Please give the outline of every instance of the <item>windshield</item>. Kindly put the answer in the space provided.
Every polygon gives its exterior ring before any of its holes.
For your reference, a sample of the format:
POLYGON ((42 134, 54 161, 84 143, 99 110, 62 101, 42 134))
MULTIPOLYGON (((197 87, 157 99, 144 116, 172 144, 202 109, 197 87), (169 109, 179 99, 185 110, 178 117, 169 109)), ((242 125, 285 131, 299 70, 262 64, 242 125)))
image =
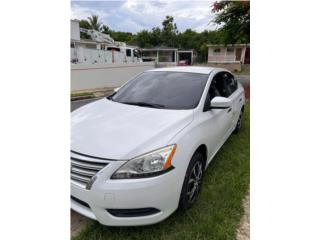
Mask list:
POLYGON ((170 109, 192 109, 196 107, 199 102, 208 78, 207 74, 176 72, 160 72, 152 71, 150 72, 144 72, 119 89, 119 91, 110 98, 114 101, 122 103, 142 106, 147 107, 170 109))

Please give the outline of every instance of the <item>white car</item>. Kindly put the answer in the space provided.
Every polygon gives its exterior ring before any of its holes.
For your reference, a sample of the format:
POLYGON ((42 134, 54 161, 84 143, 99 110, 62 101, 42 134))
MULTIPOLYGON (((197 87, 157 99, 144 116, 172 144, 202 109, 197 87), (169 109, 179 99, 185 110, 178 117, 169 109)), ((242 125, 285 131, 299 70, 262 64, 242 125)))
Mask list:
POLYGON ((71 208, 81 214, 98 221, 103 225, 116 226, 125 226, 153 224, 163 220, 173 213, 177 209, 185 210, 191 207, 197 198, 200 190, 203 172, 232 132, 236 132, 240 129, 245 99, 243 87, 230 72, 224 69, 204 67, 173 67, 171 68, 159 68, 146 71, 129 81, 109 97, 88 104, 72 112, 71 141, 71 208))

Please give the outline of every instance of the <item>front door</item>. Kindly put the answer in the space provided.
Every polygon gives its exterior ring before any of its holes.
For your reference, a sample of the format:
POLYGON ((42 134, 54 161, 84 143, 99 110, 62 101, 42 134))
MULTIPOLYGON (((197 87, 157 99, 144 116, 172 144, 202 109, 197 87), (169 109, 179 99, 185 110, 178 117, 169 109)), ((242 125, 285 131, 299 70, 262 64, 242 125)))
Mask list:
MULTIPOLYGON (((204 124, 206 125, 206 129, 211 129, 206 136, 209 143, 208 150, 208 154, 209 160, 216 153, 223 144, 229 135, 230 128, 232 124, 233 120, 233 111, 232 107, 227 109, 212 109, 204 112, 204 124)), ((228 91, 227 89, 224 89, 226 85, 223 83, 224 79, 223 80, 224 73, 218 73, 214 78, 211 83, 207 97, 207 101, 210 105, 210 102, 213 98, 218 96, 227 97, 228 91)))

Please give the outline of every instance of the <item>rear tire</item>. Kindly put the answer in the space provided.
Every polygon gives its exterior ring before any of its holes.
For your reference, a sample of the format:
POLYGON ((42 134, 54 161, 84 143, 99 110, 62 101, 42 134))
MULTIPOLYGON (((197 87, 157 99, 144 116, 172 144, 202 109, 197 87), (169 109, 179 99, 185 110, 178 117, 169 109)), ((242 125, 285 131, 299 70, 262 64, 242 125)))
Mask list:
POLYGON ((202 179, 205 167, 204 166, 204 158, 202 154, 198 152, 196 152, 193 156, 189 164, 185 177, 180 197, 179 206, 178 208, 180 211, 184 211, 190 208, 194 203, 198 197, 198 196, 200 192, 202 183, 202 179))

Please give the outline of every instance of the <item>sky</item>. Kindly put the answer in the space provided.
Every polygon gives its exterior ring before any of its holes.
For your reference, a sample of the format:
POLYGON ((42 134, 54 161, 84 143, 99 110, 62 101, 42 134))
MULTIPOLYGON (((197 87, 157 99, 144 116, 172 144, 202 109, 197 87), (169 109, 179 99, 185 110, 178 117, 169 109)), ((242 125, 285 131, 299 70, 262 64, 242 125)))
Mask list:
POLYGON ((211 11, 210 7, 215 0, 192 0, 194 1, 176 0, 171 1, 169 0, 127 0, 117 1, 113 0, 111 1, 71 1, 71 19, 86 19, 93 14, 98 15, 102 22, 113 30, 118 31, 130 32, 135 33, 145 29, 150 31, 153 27, 162 26, 162 22, 168 14, 173 17, 179 31, 182 32, 189 28, 200 33, 204 30, 213 30, 217 28, 217 26, 210 22, 214 15, 211 11))

